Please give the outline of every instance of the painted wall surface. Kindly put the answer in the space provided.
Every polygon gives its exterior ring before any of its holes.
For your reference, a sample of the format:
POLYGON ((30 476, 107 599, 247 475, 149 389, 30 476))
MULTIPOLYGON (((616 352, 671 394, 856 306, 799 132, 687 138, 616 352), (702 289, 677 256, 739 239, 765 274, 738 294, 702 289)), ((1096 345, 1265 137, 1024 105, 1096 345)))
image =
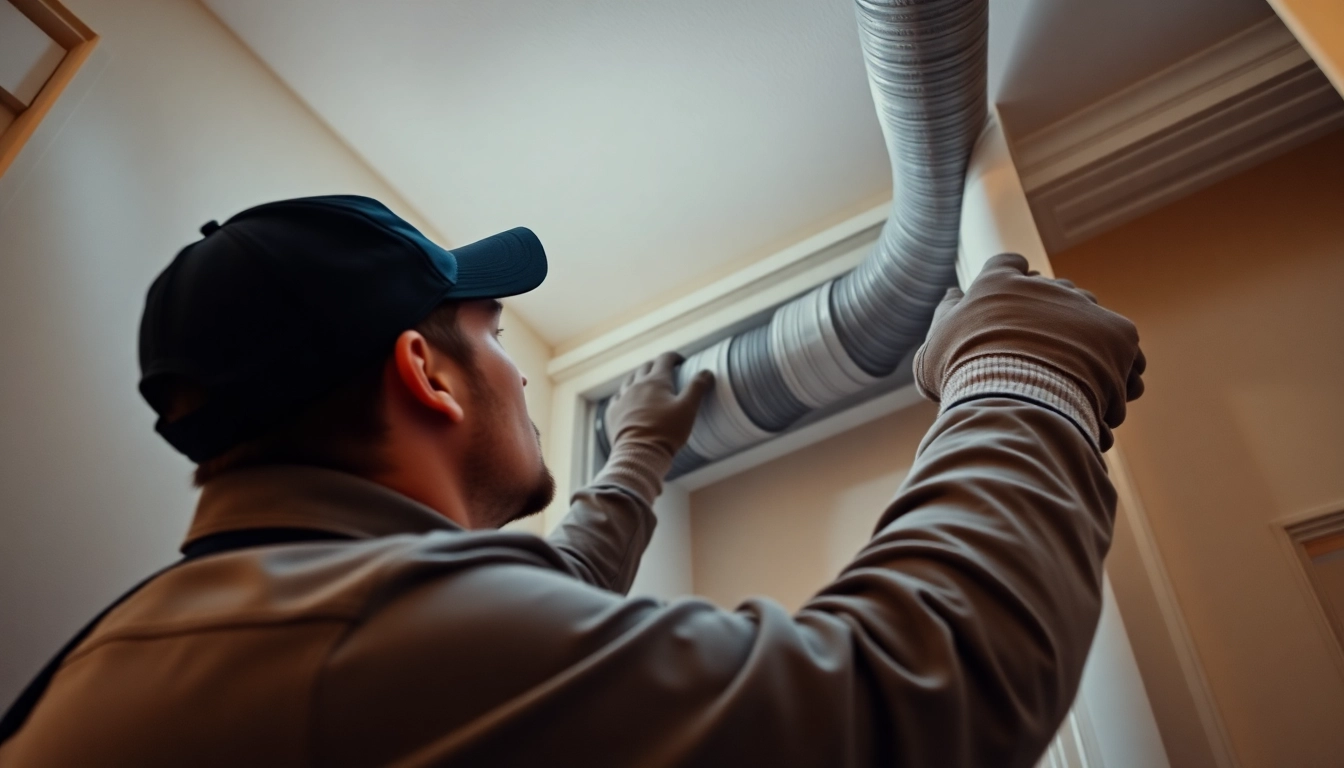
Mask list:
MULTIPOLYGON (((1344 133, 1336 133, 1051 258, 1058 273, 1097 293, 1103 303, 1135 320, 1149 362, 1146 393, 1120 431, 1133 476, 1237 757, 1243 766, 1335 766, 1344 750, 1344 678, 1333 641, 1312 618, 1312 597, 1300 589, 1293 570, 1299 567, 1276 542, 1273 520, 1323 506, 1344 505, 1344 226, 1344 133)), ((1160 708, 1175 677, 1147 653, 1143 636, 1135 636, 1140 665, 1153 700, 1160 708)), ((1126 580, 1115 578, 1120 607, 1130 625, 1148 609, 1126 580)), ((1121 536, 1114 556, 1133 558, 1132 542, 1121 536)))
MULTIPOLYGON (((198 3, 181 0, 66 0, 66 4, 103 37, 98 49, 0 182, 0 478, 0 702, 8 702, 44 661, 89 617, 154 568, 173 560, 194 506, 189 463, 153 434, 153 413, 137 395, 136 334, 145 291, 155 275, 183 245, 198 237, 196 227, 267 199, 342 191, 373 195, 415 220, 393 193, 198 3)), ((543 348, 526 349, 530 331, 514 321, 507 342, 531 375, 534 416, 548 404, 543 348)))
POLYGON ((653 506, 657 521, 653 537, 640 562, 639 569, 629 592, 630 596, 648 596, 668 600, 694 593, 691 564, 688 557, 691 550, 690 500, 688 492, 674 484, 668 484, 653 506))
POLYGON ((935 405, 922 401, 916 405, 693 492, 690 499, 693 585, 695 593, 729 609, 748 596, 767 595, 793 611, 839 573, 871 536, 873 528, 912 463, 918 445, 937 414, 935 405))

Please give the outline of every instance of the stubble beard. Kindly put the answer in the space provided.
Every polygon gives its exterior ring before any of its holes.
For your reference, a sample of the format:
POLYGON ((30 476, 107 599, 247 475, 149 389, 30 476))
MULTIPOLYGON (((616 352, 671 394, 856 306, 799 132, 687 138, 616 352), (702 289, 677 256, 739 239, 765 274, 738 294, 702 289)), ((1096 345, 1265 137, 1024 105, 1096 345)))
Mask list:
POLYGON ((539 475, 533 485, 533 490, 519 507, 517 512, 505 522, 511 522, 538 514, 547 508, 555 496, 556 488, 554 477, 542 460, 539 475))
MULTIPOLYGON (((479 391, 474 394, 479 402, 486 402, 490 418, 476 422, 478 433, 473 443, 476 447, 468 457, 466 478, 469 485, 468 496, 473 519, 485 521, 489 527, 499 528, 508 523, 540 513, 548 506, 554 497, 556 489, 554 478, 542 459, 538 474, 525 481, 508 473, 507 448, 498 427, 508 422, 500 402, 490 392, 479 391)), ((537 437, 538 453, 540 454, 540 432, 532 423, 532 428, 537 437)))

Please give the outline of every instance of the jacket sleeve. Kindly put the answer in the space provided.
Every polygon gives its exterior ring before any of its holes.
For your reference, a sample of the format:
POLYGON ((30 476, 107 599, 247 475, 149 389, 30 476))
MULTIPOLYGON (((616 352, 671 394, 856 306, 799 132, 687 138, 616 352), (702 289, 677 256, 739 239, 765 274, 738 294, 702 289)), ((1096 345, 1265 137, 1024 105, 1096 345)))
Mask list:
POLYGON ((1031 766, 1047 745, 1072 702, 1100 612, 1102 562, 1109 545, 1116 498, 1100 455, 1074 423, 1053 410, 1018 400, 991 397, 964 403, 945 412, 930 430, 903 485, 880 520, 875 536, 840 576, 790 617, 771 601, 754 599, 727 616, 696 602, 674 603, 662 614, 648 615, 646 653, 634 667, 642 672, 620 687, 632 701, 639 698, 636 686, 674 670, 695 693, 679 716, 697 724, 701 733, 674 762, 837 765, 966 766, 1031 766), (668 637, 687 637, 695 649, 678 655, 668 637))
POLYGON ((1110 541, 1116 499, 1101 456, 1075 424, 1053 410, 1013 399, 985 397, 947 410, 932 426, 903 485, 879 521, 875 536, 841 574, 791 618, 769 601, 750 601, 737 611, 747 622, 721 622, 736 629, 715 641, 733 649, 739 663, 710 709, 726 712, 703 743, 708 752, 691 760, 733 757, 732 733, 755 732, 779 751, 766 764, 942 766, 1032 766, 1048 744, 1073 701, 1100 613, 1103 559, 1110 541))
MULTIPOLYGON (((469 569, 389 600, 332 655, 317 722, 335 754, 380 743, 388 750, 377 757, 472 764, 554 762, 578 765, 685 765, 1030 767, 1047 745, 1072 702, 1099 614, 1102 559, 1109 543, 1115 499, 1100 456, 1074 424, 1055 411, 1009 398, 989 397, 952 407, 936 420, 897 496, 882 517, 874 537, 837 579, 792 616, 771 600, 751 600, 729 612, 701 600, 624 599, 545 568, 519 565, 469 569)), ((610 491, 597 490, 593 513, 602 515, 610 491)), ((443 557, 426 555, 417 567, 438 570, 443 557)), ((396 583, 426 583, 425 576, 396 583)))
POLYGON ((865 744, 855 745, 875 763, 956 766, 1030 766, 1041 756, 1073 701, 1100 614, 1103 559, 1110 545, 1116 499, 1101 456, 1075 424, 1055 411, 1005 397, 970 401, 944 412, 926 436, 909 475, 881 519, 875 537, 837 579, 804 607, 795 622, 801 637, 836 650, 849 645, 855 682, 853 722, 866 724, 865 744))
POLYGON ((600 475, 595 484, 581 489, 573 495, 569 512, 547 540, 569 565, 571 573, 585 583, 623 595, 627 593, 637 572, 640 560, 652 537, 656 521, 651 504, 636 493, 618 484, 607 482, 600 475))

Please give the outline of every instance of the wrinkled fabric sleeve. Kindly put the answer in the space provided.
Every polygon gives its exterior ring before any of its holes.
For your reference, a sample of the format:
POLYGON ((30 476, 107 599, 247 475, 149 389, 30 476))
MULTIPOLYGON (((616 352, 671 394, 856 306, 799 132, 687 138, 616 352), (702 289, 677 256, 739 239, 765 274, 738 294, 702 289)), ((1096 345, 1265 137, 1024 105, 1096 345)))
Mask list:
POLYGON ((581 489, 574 494, 569 512, 547 539, 569 564, 573 574, 585 583, 623 595, 627 593, 634 579, 643 553, 652 537, 655 521, 651 505, 622 486, 610 484, 595 484, 581 489))
POLYGON ((1103 559, 1110 541, 1116 499, 1100 455, 1072 422, 1055 411, 1015 400, 985 397, 943 412, 924 440, 906 480, 880 520, 875 536, 838 578, 787 620, 769 601, 754 601, 742 608, 755 628, 732 687, 738 713, 725 726, 785 734, 777 759, 795 764, 1030 767, 1040 757, 1072 703, 1099 615, 1103 559), (776 720, 751 712, 758 707, 776 720))
POLYGON ((673 762, 740 760, 762 764, 949 766, 1030 766, 1039 757, 1072 703, 1099 615, 1103 559, 1109 545, 1116 499, 1101 457, 1077 425, 1055 411, 1017 400, 989 397, 964 403, 942 414, 924 440, 906 480, 880 520, 875 536, 838 578, 790 618, 772 601, 750 601, 731 616, 719 616, 696 604, 670 606, 668 616, 651 615, 646 650, 622 692, 636 701, 641 683, 676 672, 702 699, 679 714, 699 721, 703 731, 673 762), (664 635, 687 637, 697 650, 677 655, 664 635), (753 741, 770 756, 739 752, 743 741, 753 741))
POLYGON ((662 450, 628 442, 617 443, 607 462, 589 486, 581 489, 572 496, 570 511, 548 538, 549 543, 570 563, 573 573, 586 583, 622 594, 627 593, 636 575, 641 558, 652 537, 656 521, 652 505, 661 491, 662 479, 670 467, 672 457, 662 450))
MULTIPOLYGON (((1080 428, 1055 411, 1019 401, 993 397, 964 403, 943 413, 924 440, 909 474, 881 519, 875 537, 837 579, 804 607, 797 618, 803 633, 834 647, 852 646, 860 690, 874 703, 869 757, 882 764, 958 766, 1030 766, 1038 759, 1072 704, 1100 613, 1103 559, 1110 545, 1116 500, 1102 458, 1080 428)), ((856 701, 855 721, 863 721, 863 707, 856 701)))
POLYGON ((982 398, 950 409, 937 419, 873 538, 839 577, 792 616, 771 600, 753 599, 730 612, 694 598, 666 602, 622 598, 533 566, 469 570, 420 594, 406 594, 379 614, 415 613, 419 621, 372 621, 334 653, 319 723, 346 723, 331 748, 354 750, 419 721, 387 712, 387 723, 352 728, 340 711, 357 711, 368 700, 393 701, 424 719, 425 703, 451 701, 456 712, 387 747, 407 764, 483 764, 563 762, 576 765, 685 765, 1031 767, 1071 706, 1100 611, 1102 560, 1109 545, 1115 497, 1099 454, 1073 422, 1054 411, 1010 398, 982 398), (472 691, 471 701, 443 700, 442 691, 472 691))

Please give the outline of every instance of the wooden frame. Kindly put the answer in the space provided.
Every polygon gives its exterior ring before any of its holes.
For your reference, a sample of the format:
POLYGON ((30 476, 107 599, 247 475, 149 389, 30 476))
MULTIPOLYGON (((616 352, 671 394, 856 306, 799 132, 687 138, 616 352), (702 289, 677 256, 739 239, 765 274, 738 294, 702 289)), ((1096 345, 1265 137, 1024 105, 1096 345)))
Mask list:
POLYGON ((1340 674, 1344 676, 1344 623, 1330 614, 1321 602, 1320 591, 1312 572, 1313 553, 1308 549, 1308 543, 1344 535, 1344 498, 1327 505, 1276 519, 1271 524, 1285 557, 1290 560, 1294 581, 1300 593, 1310 606, 1313 618, 1323 636, 1328 642, 1331 656, 1340 674))
POLYGON ((1338 92, 1344 96, 1344 5, 1324 0, 1270 0, 1270 4, 1282 20, 1331 81, 1338 92))
POLYGON ((0 176, 5 172, 78 71, 87 60, 99 40, 98 36, 56 0, 4 0, 9 2, 67 52, 53 73, 27 108, 0 89, 0 103, 16 114, 13 120, 0 134, 0 176))

